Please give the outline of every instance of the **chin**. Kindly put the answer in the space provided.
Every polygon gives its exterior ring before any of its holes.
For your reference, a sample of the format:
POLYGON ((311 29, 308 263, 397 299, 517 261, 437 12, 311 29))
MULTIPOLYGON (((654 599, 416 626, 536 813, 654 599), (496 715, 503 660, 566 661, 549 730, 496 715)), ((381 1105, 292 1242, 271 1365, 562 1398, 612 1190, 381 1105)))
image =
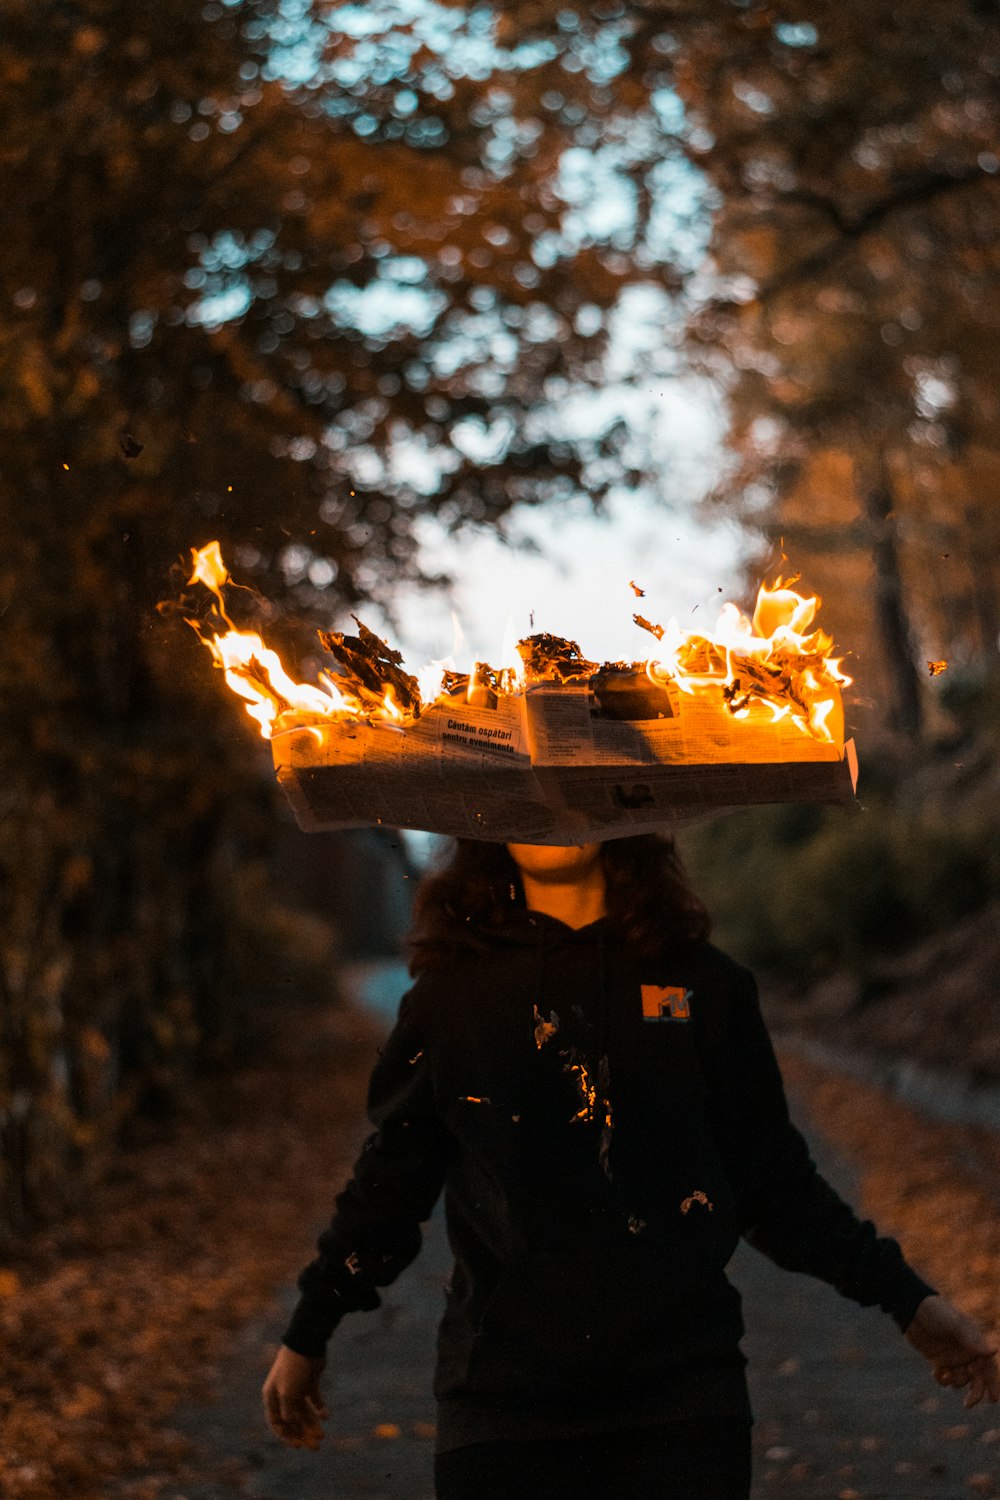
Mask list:
POLYGON ((507 848, 519 869, 524 873, 537 879, 571 877, 582 874, 593 868, 600 858, 600 844, 593 843, 567 847, 559 846, 516 844, 508 844, 507 848))

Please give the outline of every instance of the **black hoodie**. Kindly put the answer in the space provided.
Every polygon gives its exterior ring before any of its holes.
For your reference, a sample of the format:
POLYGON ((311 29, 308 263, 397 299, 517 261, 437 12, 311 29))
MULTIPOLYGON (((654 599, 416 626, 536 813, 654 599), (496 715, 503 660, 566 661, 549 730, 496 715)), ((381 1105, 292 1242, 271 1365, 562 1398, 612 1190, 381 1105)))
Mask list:
POLYGON ((750 1416, 742 1367, 740 1298, 723 1273, 741 1235, 782 1267, 819 1277, 861 1305, 879 1304, 903 1329, 931 1288, 907 1265, 896 1242, 858 1219, 819 1174, 791 1120, 751 974, 705 942, 639 962, 611 932, 605 918, 577 931, 543 914, 521 911, 488 945, 420 978, 407 995, 370 1083, 369 1112, 374 1127, 299 1286, 302 1295, 283 1341, 302 1355, 319 1356, 344 1313, 379 1306, 378 1287, 388 1285, 419 1253, 421 1228, 444 1187, 447 1231, 455 1260, 438 1341, 439 1449, 505 1437, 559 1436, 709 1413, 750 1416))

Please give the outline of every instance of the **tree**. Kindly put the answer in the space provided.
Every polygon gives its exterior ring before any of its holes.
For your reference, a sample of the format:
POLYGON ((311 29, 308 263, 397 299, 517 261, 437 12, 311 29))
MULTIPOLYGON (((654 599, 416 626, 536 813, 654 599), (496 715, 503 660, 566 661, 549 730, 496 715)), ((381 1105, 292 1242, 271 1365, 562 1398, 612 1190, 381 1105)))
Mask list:
POLYGON ((559 416, 569 390, 599 384, 607 318, 630 281, 677 285, 678 270, 653 252, 656 183, 677 131, 626 75, 628 18, 615 6, 581 16, 539 11, 540 38, 522 45, 504 16, 431 4, 402 23, 391 7, 322 6, 305 0, 83 0, 75 6, 15 0, 7 9, 0 61, 0 145, 13 227, 0 244, 2 283, 13 290, 0 330, 4 470, 0 480, 0 600, 6 637, 0 679, 6 805, 0 845, 4 919, 0 948, 0 1223, 16 1226, 53 1210, 93 1171, 116 1120, 139 1099, 170 1099, 191 1057, 224 1059, 238 1031, 240 903, 248 863, 267 848, 268 760, 210 678, 193 634, 155 613, 173 561, 214 535, 262 597, 243 596, 293 658, 309 653, 307 627, 415 573, 415 520, 498 522, 513 505, 629 480, 626 434, 615 424, 573 436, 559 416), (564 179, 568 158, 632 193, 617 224, 604 230, 564 179))
POLYGON ((995 149, 1000 108, 1000 24, 994 7, 963 0, 927 7, 910 0, 847 7, 816 0, 795 7, 749 2, 717 8, 677 4, 648 22, 669 32, 677 49, 677 87, 690 112, 692 156, 718 191, 711 247, 717 276, 689 325, 692 351, 728 385, 735 464, 726 492, 813 576, 822 575, 835 628, 864 652, 868 630, 857 614, 857 591, 867 596, 884 662, 879 674, 869 656, 861 670, 897 725, 913 735, 920 726, 922 655, 995 658, 1000 534, 990 488, 998 413, 991 367, 998 331, 1000 167, 995 149), (866 554, 872 580, 854 563, 866 554))

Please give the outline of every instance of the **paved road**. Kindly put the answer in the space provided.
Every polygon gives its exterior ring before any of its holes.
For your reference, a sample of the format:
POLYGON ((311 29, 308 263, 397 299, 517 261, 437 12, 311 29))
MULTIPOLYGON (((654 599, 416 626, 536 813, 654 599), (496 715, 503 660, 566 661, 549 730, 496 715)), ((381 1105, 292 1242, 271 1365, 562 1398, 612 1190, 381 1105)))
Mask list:
MULTIPOLYGON (((968 1500, 969 1495, 1000 1493, 987 1479, 1000 1473, 1000 1434, 996 1409, 966 1412, 955 1394, 938 1391, 915 1356, 880 1313, 855 1308, 816 1282, 782 1273, 749 1249, 742 1249, 732 1271, 745 1296, 752 1393, 755 1412, 756 1496, 785 1492, 810 1500, 934 1497, 938 1500, 968 1500)), ((217 1457, 248 1467, 246 1487, 231 1491, 209 1485, 185 1486, 185 1500, 217 1500, 236 1492, 258 1500, 355 1500, 367 1495, 392 1500, 432 1500, 431 1459, 434 1414, 430 1391, 432 1343, 447 1266, 442 1225, 433 1223, 421 1258, 389 1292, 381 1312, 347 1321, 332 1347, 325 1385, 331 1407, 330 1445, 318 1455, 287 1450, 265 1432, 259 1412, 259 1387, 292 1296, 284 1295, 282 1313, 244 1328, 223 1378, 221 1399, 213 1406, 183 1413, 179 1426, 217 1457)))
MULTIPOLYGON (((996 1407, 965 1411, 957 1394, 938 1390, 919 1359, 880 1312, 856 1308, 819 1283, 783 1272, 744 1246, 731 1271, 744 1296, 755 1426, 756 1499, 784 1492, 804 1500, 965 1500, 974 1495, 1000 1495, 1000 1417, 996 1407)), ((175 1424, 216 1461, 230 1461, 235 1483, 187 1483, 176 1492, 186 1500, 356 1500, 369 1495, 388 1500, 432 1500, 433 1403, 430 1394, 433 1339, 449 1263, 440 1219, 431 1223, 422 1256, 387 1293, 379 1313, 349 1317, 333 1341, 325 1385, 331 1410, 328 1443, 318 1455, 286 1449, 268 1434, 259 1412, 259 1388, 295 1295, 289 1286, 278 1308, 241 1331, 222 1376, 219 1400, 211 1406, 184 1410, 175 1424)), ((824 1142, 812 1142, 824 1172, 847 1198, 857 1200, 852 1176, 824 1142)))

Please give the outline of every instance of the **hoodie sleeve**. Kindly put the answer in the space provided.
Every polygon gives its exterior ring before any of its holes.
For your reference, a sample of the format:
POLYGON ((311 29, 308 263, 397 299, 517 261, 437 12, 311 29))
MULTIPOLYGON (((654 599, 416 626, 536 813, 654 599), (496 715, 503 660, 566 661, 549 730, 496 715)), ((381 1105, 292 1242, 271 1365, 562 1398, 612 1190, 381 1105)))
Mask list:
POLYGON ((319 1253, 297 1278, 300 1297, 282 1341, 293 1350, 308 1357, 321 1357, 331 1334, 346 1312, 378 1308, 381 1299, 376 1288, 390 1284, 417 1255, 422 1243, 420 1224, 428 1218, 443 1187, 452 1139, 435 1112, 429 1062, 415 1014, 415 988, 404 997, 396 1024, 373 1071, 368 1094, 368 1115, 376 1131, 366 1140, 348 1183, 336 1198, 333 1218, 316 1243, 319 1253))
POLYGON ((741 1231, 748 1242, 784 1269, 806 1273, 826 1282, 862 1306, 879 1305, 904 1331, 920 1303, 934 1291, 907 1263, 896 1240, 879 1236, 873 1222, 860 1220, 819 1173, 800 1132, 791 1122, 779 1068, 761 1013, 756 984, 748 970, 739 969, 724 1039, 714 1050, 708 1066, 714 1129, 725 1167, 736 1194, 741 1231))

